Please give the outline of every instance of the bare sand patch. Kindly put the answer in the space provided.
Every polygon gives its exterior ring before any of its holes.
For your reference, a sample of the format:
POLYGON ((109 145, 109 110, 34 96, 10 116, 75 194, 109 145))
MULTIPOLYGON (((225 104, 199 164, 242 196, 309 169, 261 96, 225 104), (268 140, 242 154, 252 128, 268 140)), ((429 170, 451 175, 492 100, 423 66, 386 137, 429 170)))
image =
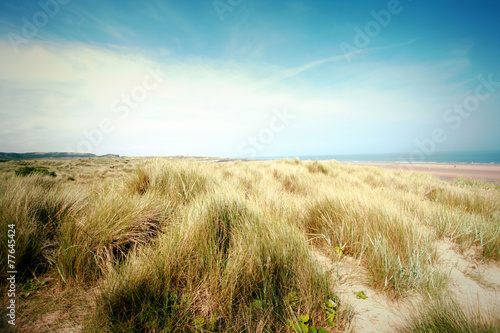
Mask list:
POLYGON ((368 286, 367 281, 368 275, 358 261, 350 257, 345 257, 340 261, 335 263, 317 250, 315 254, 316 259, 321 263, 323 267, 332 273, 332 278, 335 285, 335 291, 340 298, 342 303, 349 304, 353 307, 354 315, 351 325, 353 332, 373 333, 378 332, 390 332, 396 327, 402 324, 401 319, 406 316, 413 300, 412 297, 397 300, 389 298, 387 294, 381 291, 375 290, 368 286), (361 290, 367 298, 359 298, 357 295, 361 290))
POLYGON ((471 307, 477 309, 479 313, 483 312, 492 313, 496 312, 500 314, 500 268, 497 263, 489 262, 478 262, 473 260, 474 255, 465 256, 460 254, 454 250, 455 246, 449 239, 438 241, 436 246, 441 259, 442 270, 449 271, 451 282, 449 288, 457 301, 460 304, 465 308, 471 307))

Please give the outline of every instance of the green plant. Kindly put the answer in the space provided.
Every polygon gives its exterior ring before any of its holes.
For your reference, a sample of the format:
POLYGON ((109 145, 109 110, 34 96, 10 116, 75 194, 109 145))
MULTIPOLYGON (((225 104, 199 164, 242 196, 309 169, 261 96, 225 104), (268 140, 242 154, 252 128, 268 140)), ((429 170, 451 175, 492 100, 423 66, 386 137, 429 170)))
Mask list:
POLYGON ((289 326, 293 331, 301 333, 307 333, 309 332, 309 328, 310 320, 309 315, 300 315, 297 321, 289 320, 288 322, 289 326))
POLYGON ((368 298, 364 292, 365 291, 360 291, 356 293, 356 298, 359 299, 364 299, 368 298))
POLYGON ((337 311, 339 306, 339 302, 340 302, 338 297, 334 297, 332 300, 332 298, 328 299, 326 306, 327 318, 328 322, 330 326, 335 326, 335 322, 337 311))
POLYGON ((334 251, 338 254, 339 258, 343 258, 342 257, 344 253, 343 252, 343 247, 337 247, 339 246, 335 247, 334 246, 334 251))
MULTIPOLYGON (((288 320, 288 324, 291 329, 297 332, 302 333, 318 333, 327 332, 323 327, 316 328, 315 326, 309 326, 312 322, 309 315, 300 315, 297 320, 288 320)), ((338 310, 340 299, 336 296, 332 297, 327 300, 325 308, 327 316, 327 319, 329 326, 334 327, 336 326, 336 322, 335 322, 337 310, 338 310)), ((298 302, 296 298, 296 294, 293 292, 286 296, 294 303, 298 302)))
POLYGON ((20 295, 21 298, 28 298, 31 294, 33 292, 46 285, 48 281, 39 281, 32 278, 29 278, 24 284, 22 288, 22 292, 23 291, 20 295))
POLYGON ((205 318, 201 317, 197 317, 193 319, 193 326, 198 330, 202 328, 205 324, 205 318))
MULTIPOLYGON (((300 315, 297 321, 288 320, 288 325, 290 328, 292 330, 299 333, 327 333, 327 331, 323 328, 322 327, 316 328, 316 326, 309 326, 311 323, 311 319, 310 321, 309 315, 300 315)), ((334 323, 333 325, 329 325, 331 326, 335 326, 334 323)))

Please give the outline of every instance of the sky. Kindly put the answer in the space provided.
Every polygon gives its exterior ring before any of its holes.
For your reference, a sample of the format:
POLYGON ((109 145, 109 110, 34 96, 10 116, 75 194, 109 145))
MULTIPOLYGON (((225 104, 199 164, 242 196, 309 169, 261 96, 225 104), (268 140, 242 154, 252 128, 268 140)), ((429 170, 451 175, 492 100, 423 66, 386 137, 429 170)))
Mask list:
POLYGON ((144 1, 66 0, 0 1, 0 152, 42 152, 65 151, 100 154, 112 153, 129 156, 174 155, 245 157, 403 153, 415 159, 441 151, 479 150, 500 150, 500 0, 456 1, 391 0, 349 1, 192 0, 186 1, 152 0, 144 1))

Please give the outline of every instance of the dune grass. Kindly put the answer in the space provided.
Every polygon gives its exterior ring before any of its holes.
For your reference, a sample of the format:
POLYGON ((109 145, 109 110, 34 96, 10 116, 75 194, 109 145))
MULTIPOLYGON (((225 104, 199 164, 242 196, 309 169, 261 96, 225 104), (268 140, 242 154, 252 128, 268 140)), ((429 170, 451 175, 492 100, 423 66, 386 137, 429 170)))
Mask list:
MULTIPOLYGON (((477 181, 461 180, 447 183, 427 175, 326 162, 291 160, 268 162, 203 163, 195 160, 145 159, 120 159, 7 162, 0 164, 0 224, 2 254, 7 252, 7 225, 16 224, 16 265, 22 279, 46 277, 59 290, 93 294, 92 306, 80 309, 86 321, 74 324, 87 332, 188 332, 241 332, 294 331, 301 325, 321 327, 329 331, 341 331, 349 327, 349 305, 338 301, 332 277, 315 258, 318 252, 337 262, 348 256, 354 258, 368 271, 368 282, 377 290, 399 298, 414 292, 436 298, 447 288, 446 274, 440 270, 434 242, 447 236, 463 251, 474 248, 477 259, 498 261, 500 257, 500 186, 477 181), (20 177, 14 170, 24 167, 46 167, 56 173, 56 177, 37 174, 20 177)), ((44 305, 27 296, 23 301, 26 314, 44 305)), ((56 322, 48 327, 60 328, 56 322)))
MULTIPOLYGON (((15 249, 16 267, 19 274, 19 278, 23 280, 35 274, 41 274, 47 269, 57 248, 59 227, 75 214, 83 204, 85 198, 78 193, 65 190, 61 184, 43 176, 35 175, 24 178, 16 177, 0 182, 0 212, 1 252, 0 263, 3 267, 7 267, 7 231, 9 225, 15 225, 15 249)), ((7 270, 2 270, 0 274, 3 282, 7 270)))
POLYGON ((141 196, 127 193, 120 188, 110 186, 90 191, 84 209, 72 218, 59 225, 59 248, 55 260, 57 269, 62 280, 75 279, 81 282, 92 282, 99 278, 104 270, 109 269, 115 264, 125 259, 127 253, 137 247, 148 243, 158 235, 169 221, 169 217, 172 213, 172 205, 168 202, 163 202, 157 198, 150 195, 141 196))
POLYGON ((327 198, 320 200, 309 208, 304 224, 311 234, 323 236, 318 239, 339 254, 338 259, 344 255, 360 257, 371 274, 370 279, 373 285, 378 288, 391 290, 400 293, 411 290, 427 291, 431 293, 440 289, 445 281, 445 277, 432 267, 437 263, 436 253, 432 245, 432 237, 418 228, 415 221, 398 212, 388 201, 384 203, 380 197, 359 197, 356 193, 344 191, 340 194, 331 195, 327 198))
POLYGON ((500 332, 500 315, 497 313, 482 313, 472 306, 464 308, 454 300, 448 298, 440 297, 432 301, 427 302, 421 307, 416 309, 408 319, 408 324, 404 327, 398 329, 398 333, 435 333, 446 332, 469 333, 495 333, 500 332))
POLYGON ((176 332, 202 330, 213 331, 258 331, 264 328, 279 331, 286 327, 286 320, 302 314, 308 314, 318 323, 325 322, 324 306, 329 298, 335 297, 329 287, 327 276, 312 259, 304 236, 278 221, 269 220, 253 210, 246 201, 235 196, 221 198, 216 195, 189 208, 186 217, 160 238, 155 245, 135 255, 124 268, 106 281, 99 303, 98 313, 94 321, 114 332, 121 332, 165 329, 176 332))

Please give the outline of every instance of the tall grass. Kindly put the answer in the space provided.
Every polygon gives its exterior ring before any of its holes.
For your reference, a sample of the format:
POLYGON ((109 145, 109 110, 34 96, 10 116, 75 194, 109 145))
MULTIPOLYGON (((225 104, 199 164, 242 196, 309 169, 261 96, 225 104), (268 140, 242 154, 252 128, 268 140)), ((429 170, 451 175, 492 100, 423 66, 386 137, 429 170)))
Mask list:
POLYGON ((209 186, 209 177, 199 168, 197 168, 193 162, 185 161, 180 161, 174 162, 163 159, 153 159, 147 163, 143 163, 139 165, 132 176, 127 181, 127 186, 131 192, 140 194, 151 193, 164 197, 174 204, 185 204, 194 198, 197 194, 205 192, 209 186))
MULTIPOLYGON (((16 225, 16 264, 22 280, 44 272, 56 278, 59 287, 82 293, 98 290, 94 304, 86 311, 89 319, 84 325, 83 331, 108 332, 210 331, 225 332, 292 331, 289 324, 308 314, 313 325, 341 330, 347 326, 348 315, 341 313, 348 306, 341 303, 336 319, 336 328, 329 327, 325 305, 329 298, 335 298, 334 282, 316 260, 315 252, 322 251, 333 260, 341 260, 348 255, 362 265, 373 288, 403 298, 409 291, 436 297, 446 288, 448 282, 440 269, 434 242, 445 237, 451 238, 462 251, 473 249, 477 259, 500 260, 500 186, 463 180, 447 183, 427 175, 318 161, 283 160, 273 162, 199 163, 195 160, 142 159, 7 162, 0 165, 0 199, 1 265, 6 266, 8 224, 16 225), (20 166, 40 167, 46 164, 58 174, 56 178, 40 176, 17 177, 14 172, 20 166)), ((23 318, 29 318, 42 304, 28 297, 22 312, 23 318)), ((437 306, 435 313, 444 313, 445 309, 437 306)))
MULTIPOLYGON (((9 225, 14 225, 15 235, 15 255, 16 269, 19 273, 19 278, 24 279, 33 275, 43 273, 53 259, 57 246, 58 226, 74 216, 82 206, 85 196, 67 190, 54 180, 38 175, 24 177, 13 177, 5 181, 0 182, 0 229, 1 249, 0 266, 7 268, 7 255, 8 233, 9 225)), ((7 269, 2 269, 0 275, 3 282, 7 269)))
POLYGON ((435 333, 446 332, 469 333, 495 333, 500 332, 500 315, 497 313, 482 313, 470 307, 465 309, 453 299, 439 298, 424 304, 419 308, 415 309, 412 314, 408 319, 408 324, 397 331, 401 333, 435 333))
POLYGON ((304 222, 307 231, 314 236, 315 242, 319 247, 329 247, 331 252, 335 249, 341 256, 345 255, 359 257, 370 272, 370 278, 374 286, 384 289, 390 289, 400 294, 410 290, 433 291, 440 289, 445 277, 431 267, 436 264, 437 259, 435 251, 432 245, 432 238, 420 231, 412 220, 399 213, 391 207, 390 202, 380 206, 380 198, 359 197, 353 193, 347 194, 343 192, 339 195, 332 195, 310 206, 304 222))
POLYGON ((325 323, 324 305, 328 297, 332 295, 326 276, 312 259, 305 237, 292 228, 277 221, 268 220, 253 209, 249 203, 237 196, 223 197, 217 195, 202 200, 191 207, 186 218, 177 224, 173 230, 159 239, 157 246, 146 250, 135 258, 123 269, 107 281, 100 299, 98 314, 94 320, 107 330, 123 332, 165 329, 174 332, 194 331, 198 329, 222 331, 238 331, 245 330, 256 332, 267 330, 282 331, 287 321, 301 314, 309 314, 319 323, 325 323), (146 261, 146 257, 155 259, 146 261))
POLYGON ((137 247, 148 243, 158 235, 169 221, 169 217, 172 213, 172 208, 169 202, 163 202, 149 195, 145 196, 130 194, 115 186, 102 188, 90 192, 86 205, 85 213, 61 223, 60 228, 59 246, 56 263, 57 269, 62 280, 72 279, 81 282, 92 282, 99 278, 102 272, 110 268, 124 259, 128 252, 137 247))
POLYGON ((472 187, 466 186, 461 181, 449 184, 445 183, 426 184, 420 187, 416 187, 414 193, 404 193, 400 195, 399 204, 402 210, 406 211, 407 215, 413 216, 434 230, 439 238, 448 237, 457 243, 462 250, 466 250, 473 246, 479 247, 480 251, 476 254, 479 259, 500 259, 500 218, 499 211, 500 193, 499 188, 483 182, 476 181, 472 187))

